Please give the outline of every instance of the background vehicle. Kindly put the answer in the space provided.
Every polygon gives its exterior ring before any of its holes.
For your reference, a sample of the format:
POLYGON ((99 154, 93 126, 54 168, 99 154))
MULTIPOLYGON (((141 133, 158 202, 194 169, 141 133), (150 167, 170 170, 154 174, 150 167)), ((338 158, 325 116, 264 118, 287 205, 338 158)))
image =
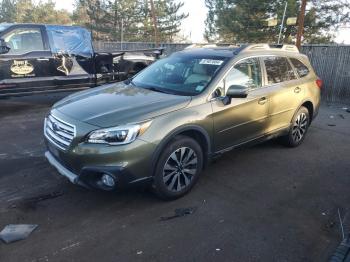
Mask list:
POLYGON ((246 144, 254 143, 275 137, 281 137, 283 143, 291 147, 299 146, 304 139, 311 121, 316 117, 320 103, 320 88, 322 83, 315 74, 306 56, 299 53, 297 47, 286 45, 277 48, 262 44, 232 48, 209 48, 189 49, 172 55, 153 64, 129 80, 72 95, 55 104, 45 122, 45 133, 48 149, 46 156, 50 163, 73 182, 107 190, 148 181, 156 193, 163 198, 172 199, 182 196, 190 190, 198 179, 200 173, 211 158, 246 144))
POLYGON ((150 64, 162 54, 162 49, 104 52, 94 52, 90 32, 83 28, 74 26, 65 26, 30 24, 0 24, 0 97, 17 96, 47 92, 68 91, 94 87, 106 83, 121 81, 135 74, 150 64))

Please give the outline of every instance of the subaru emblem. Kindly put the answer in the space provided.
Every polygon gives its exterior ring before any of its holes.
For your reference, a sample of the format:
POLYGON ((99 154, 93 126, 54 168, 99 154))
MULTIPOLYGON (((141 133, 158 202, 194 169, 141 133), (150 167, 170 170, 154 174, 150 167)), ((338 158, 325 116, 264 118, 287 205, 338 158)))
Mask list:
POLYGON ((58 123, 52 122, 52 129, 55 131, 59 131, 60 129, 58 125, 56 124, 58 123))

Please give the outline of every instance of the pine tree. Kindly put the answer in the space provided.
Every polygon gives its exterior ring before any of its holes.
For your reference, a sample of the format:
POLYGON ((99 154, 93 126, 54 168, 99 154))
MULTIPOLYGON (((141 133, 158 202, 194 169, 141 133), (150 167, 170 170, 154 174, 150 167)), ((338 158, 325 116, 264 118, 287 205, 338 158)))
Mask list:
POLYGON ((110 40, 110 28, 104 25, 109 23, 108 16, 108 6, 105 0, 78 0, 76 3, 76 7, 73 13, 73 22, 77 25, 85 26, 86 28, 90 29, 93 35, 94 40, 110 40))
MULTIPOLYGON (((74 22, 78 24, 83 25, 91 29, 96 40, 104 40, 121 41, 123 31, 123 41, 155 41, 154 36, 154 28, 150 8, 150 4, 148 0, 78 0, 73 16, 74 22)), ((186 14, 179 12, 184 3, 171 0, 159 0, 154 1, 156 12, 158 28, 161 41, 171 41, 180 30, 181 23, 187 16, 186 14)))
MULTIPOLYGON (((207 6, 209 10, 206 22, 206 26, 205 37, 210 41, 216 41, 240 43, 249 42, 277 42, 279 27, 282 19, 285 3, 288 2, 286 17, 297 17, 300 9, 300 0, 247 0, 243 1, 239 0, 205 0, 207 6), (268 27, 266 23, 266 19, 278 16, 278 26, 272 27, 268 27)), ((334 37, 334 32, 338 29, 341 24, 350 21, 350 17, 349 12, 343 12, 350 9, 350 3, 346 0, 309 0, 305 20, 305 25, 304 42, 311 43, 330 42, 334 37)), ((295 25, 284 25, 283 38, 285 42, 294 42, 297 29, 295 25)))
POLYGON ((122 38, 122 29, 123 31, 123 38, 129 41, 135 41, 139 40, 139 31, 141 26, 142 18, 142 7, 140 1, 130 0, 129 1, 123 0, 113 0, 115 1, 110 1, 109 6, 110 11, 109 16, 110 21, 111 19, 111 34, 112 38, 118 40, 122 38))
POLYGON ((173 0, 160 0, 155 3, 157 14, 160 38, 161 42, 172 42, 174 37, 180 32, 181 23, 184 19, 188 17, 188 15, 179 11, 183 7, 184 3, 182 2, 175 3, 173 0))
POLYGON ((2 0, 0 3, 0 22, 11 22, 15 21, 16 17, 16 5, 14 1, 12 0, 2 0))
POLYGON ((71 24, 72 22, 70 13, 64 10, 55 10, 55 4, 52 0, 45 2, 40 2, 36 3, 31 0, 19 0, 15 1, 7 0, 3 0, 0 4, 0 21, 3 22, 31 23, 36 23, 59 24, 71 24))

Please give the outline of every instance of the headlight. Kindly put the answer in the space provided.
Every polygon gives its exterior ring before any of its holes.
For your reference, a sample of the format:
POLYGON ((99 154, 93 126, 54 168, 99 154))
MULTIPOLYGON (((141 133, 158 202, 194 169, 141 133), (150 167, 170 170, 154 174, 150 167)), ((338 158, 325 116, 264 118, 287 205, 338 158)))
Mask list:
POLYGON ((91 132, 88 136, 87 142, 92 143, 102 144, 117 145, 121 145, 130 143, 134 141, 137 137, 145 132, 152 122, 150 121, 138 124, 131 124, 123 126, 119 126, 110 128, 102 129, 91 132))

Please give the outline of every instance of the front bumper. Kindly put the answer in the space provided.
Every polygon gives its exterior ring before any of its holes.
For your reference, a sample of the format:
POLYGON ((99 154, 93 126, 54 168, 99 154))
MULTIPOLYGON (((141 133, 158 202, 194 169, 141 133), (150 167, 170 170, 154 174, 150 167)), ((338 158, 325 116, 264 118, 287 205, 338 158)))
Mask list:
MULTIPOLYGON (((45 123, 44 133, 45 142, 47 149, 45 155, 50 164, 56 168, 60 174, 69 179, 72 183, 105 190, 111 190, 111 188, 106 188, 102 183, 104 174, 113 177, 116 183, 113 189, 121 188, 136 184, 140 184, 152 180, 154 164, 153 163, 157 145, 138 138, 131 143, 123 145, 114 146, 103 144, 94 144, 86 142, 86 135, 92 131, 97 129, 97 127, 71 118, 62 114, 56 110, 52 110, 51 114, 55 117, 61 133, 69 128, 74 130, 70 131, 74 135, 68 146, 55 143, 46 133, 47 128, 45 123)), ((57 136, 67 135, 71 135, 68 131, 63 134, 56 135, 56 142, 60 140, 57 136)))
POLYGON ((83 166, 80 172, 73 172, 67 167, 55 156, 54 156, 49 150, 45 152, 45 156, 48 161, 58 172, 58 173, 66 178, 72 183, 86 188, 93 189, 98 189, 108 191, 139 185, 149 184, 153 179, 152 173, 147 173, 148 168, 144 165, 144 172, 136 173, 131 173, 129 169, 124 166, 120 166, 114 165, 115 166, 101 165, 89 165, 83 166), (116 184, 112 187, 105 186, 102 182, 102 175, 108 175, 112 177, 116 184))
POLYGON ((78 175, 77 175, 70 171, 66 168, 59 162, 58 162, 52 154, 48 151, 46 151, 45 154, 45 156, 48 161, 52 166, 56 168, 59 173, 67 178, 74 184, 78 184, 78 175))
POLYGON ((121 146, 95 145, 91 144, 81 143, 73 147, 66 151, 61 150, 55 146, 46 138, 46 144, 48 149, 45 154, 45 156, 50 164, 57 169, 58 173, 67 178, 71 183, 90 188, 95 188, 108 191, 116 189, 124 188, 135 185, 148 184, 152 181, 153 175, 153 168, 152 159, 155 149, 155 145, 139 140, 135 141, 129 145, 121 146), (105 186, 102 182, 102 175, 110 175, 114 180, 116 184, 112 188, 105 186))

